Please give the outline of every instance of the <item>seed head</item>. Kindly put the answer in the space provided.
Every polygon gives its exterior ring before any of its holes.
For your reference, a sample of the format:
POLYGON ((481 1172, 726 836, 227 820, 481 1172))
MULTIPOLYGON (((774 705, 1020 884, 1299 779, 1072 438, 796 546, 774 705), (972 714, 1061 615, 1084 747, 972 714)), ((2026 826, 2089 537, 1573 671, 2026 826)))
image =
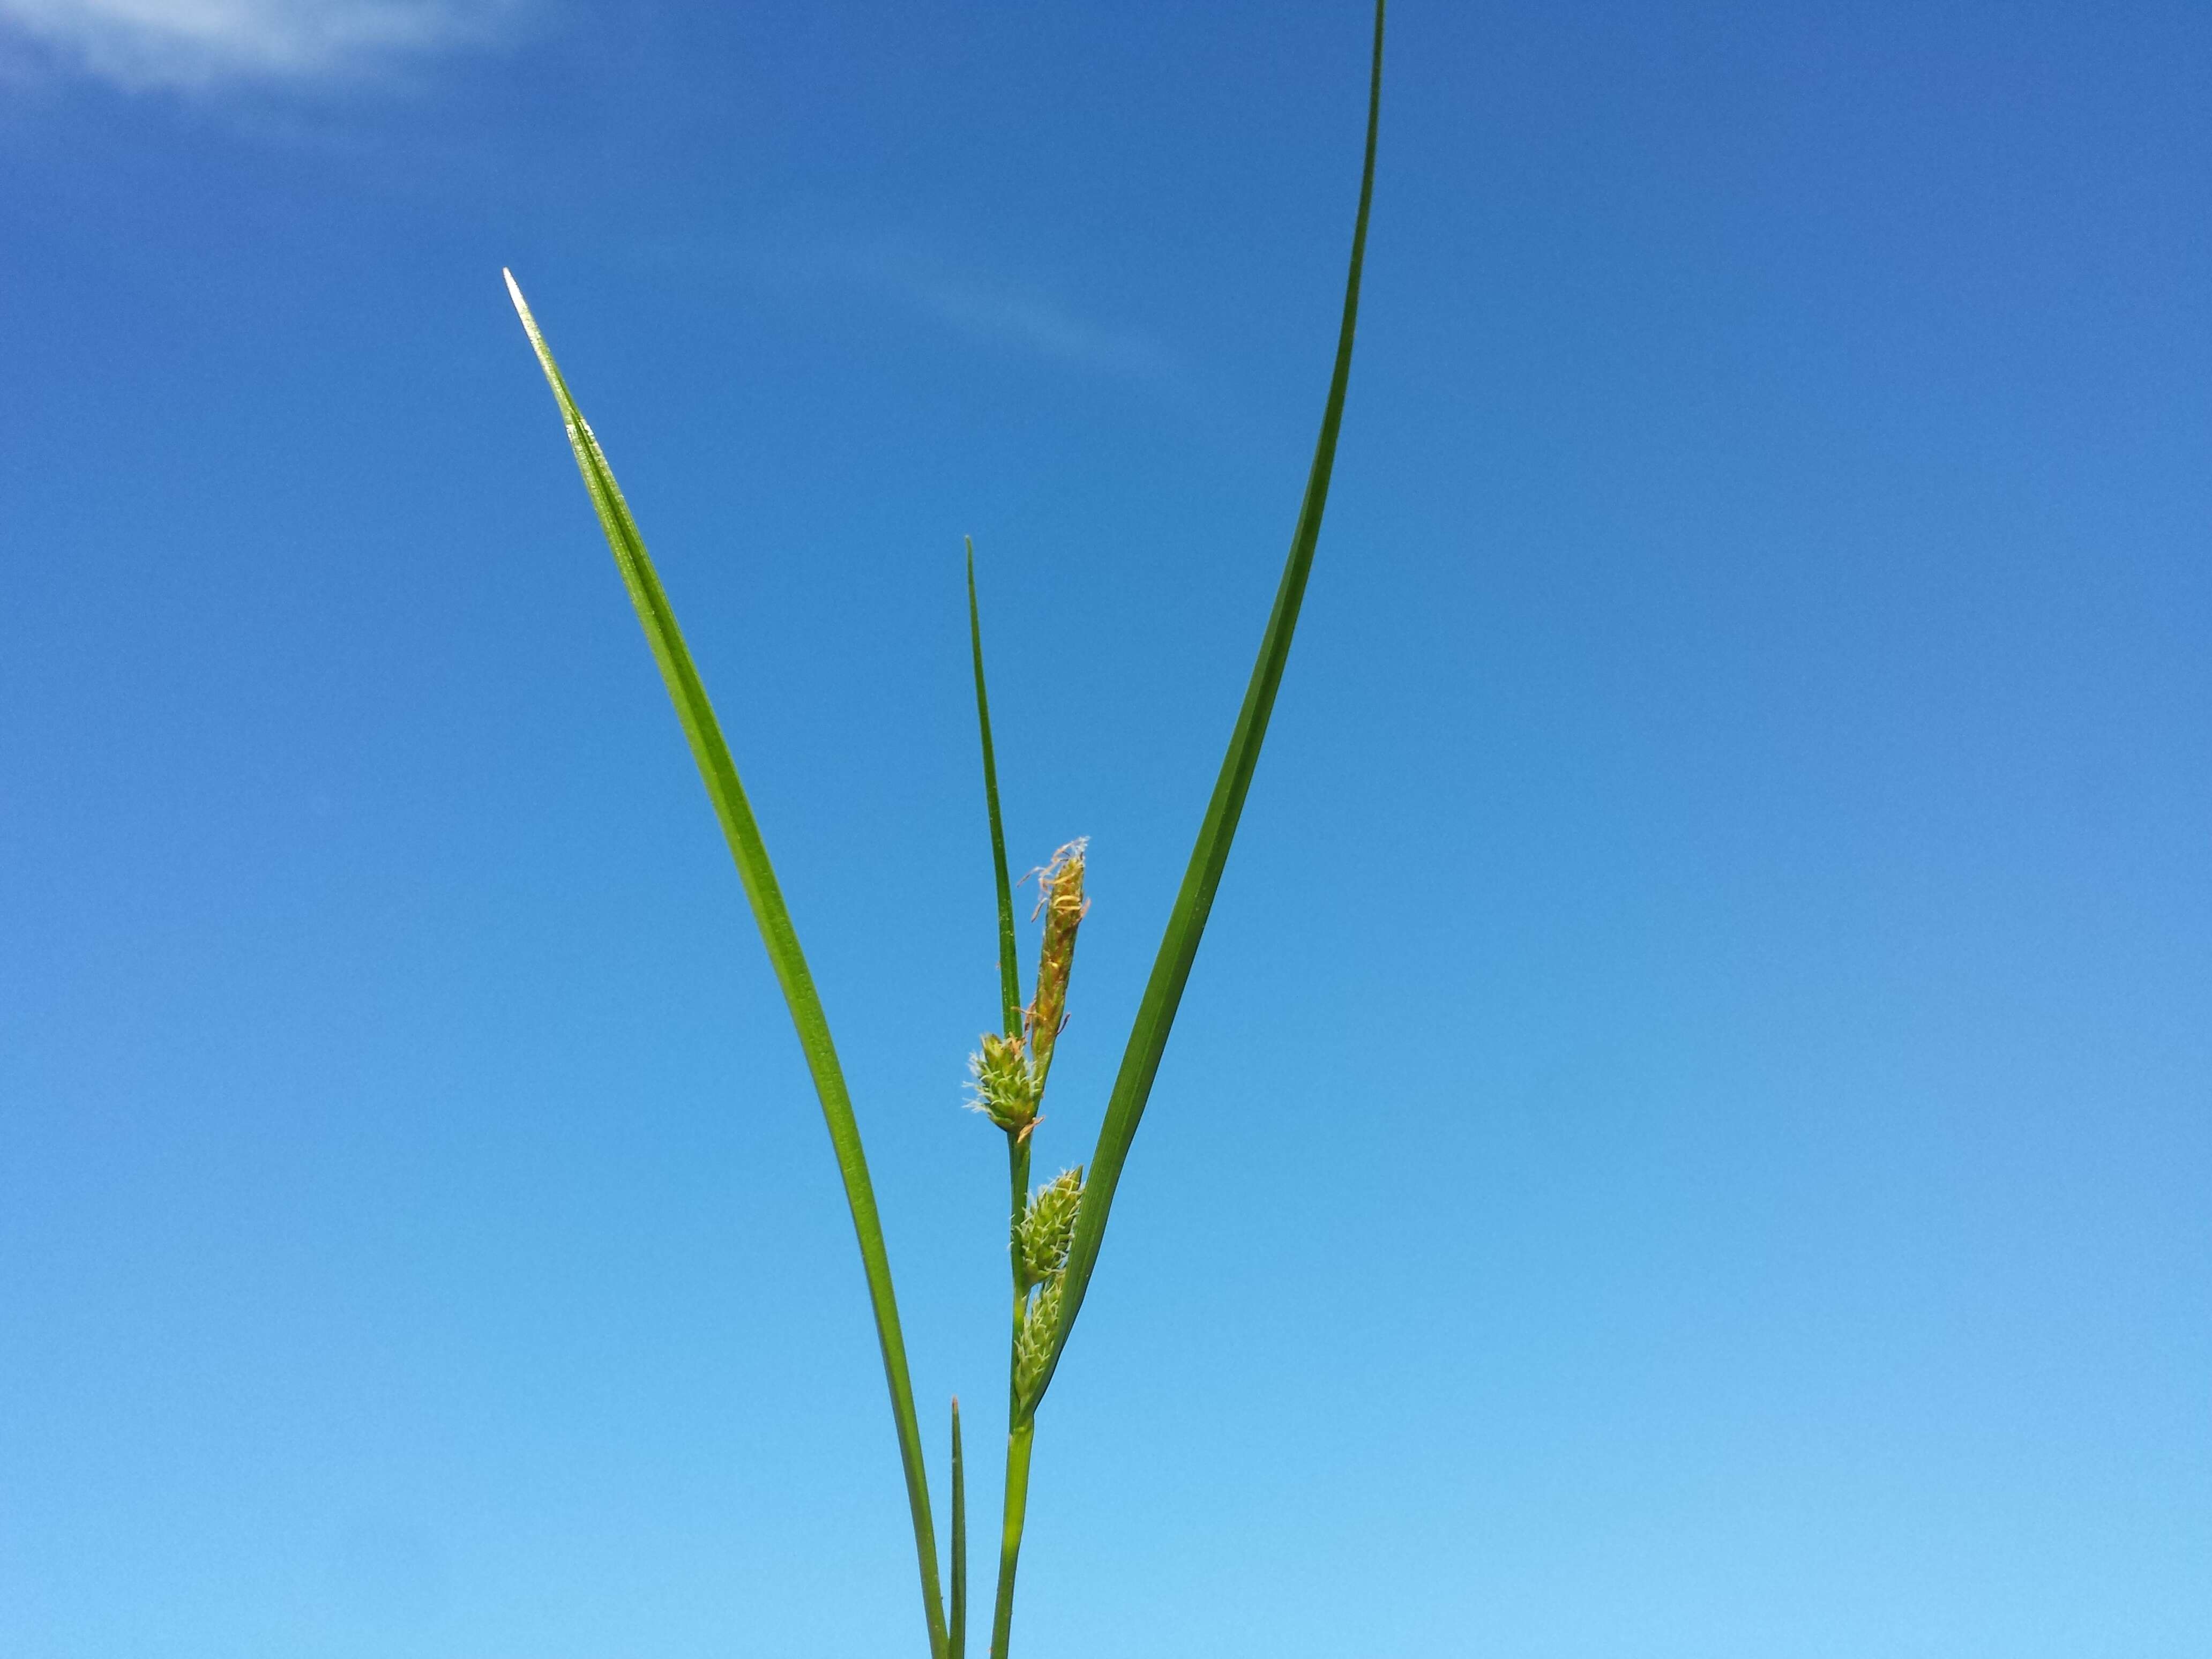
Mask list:
POLYGON ((1056 1338, 1060 1312, 1062 1277, 1055 1273, 1024 1306, 1019 1333, 1017 1338, 1014 1370, 1016 1394, 1029 1409, 1034 1409, 1036 1395, 1056 1338))
POLYGON ((1064 1267, 1071 1243, 1082 1189, 1083 1172, 1079 1167, 1067 1170, 1037 1189, 1028 1203, 1016 1237, 1024 1286, 1051 1282, 1064 1267))
POLYGON ((969 1104, 1010 1134, 1025 1134, 1036 1122, 1042 1082, 1030 1063, 1021 1037, 983 1034, 981 1050, 970 1057, 971 1096, 969 1104))
POLYGON ((1039 908, 1045 917, 1036 994, 1027 1014, 1030 1044, 1040 1082, 1048 1072, 1056 1040, 1066 1018, 1066 996, 1078 930, 1089 907, 1085 890, 1086 837, 1063 845, 1038 874, 1039 908))

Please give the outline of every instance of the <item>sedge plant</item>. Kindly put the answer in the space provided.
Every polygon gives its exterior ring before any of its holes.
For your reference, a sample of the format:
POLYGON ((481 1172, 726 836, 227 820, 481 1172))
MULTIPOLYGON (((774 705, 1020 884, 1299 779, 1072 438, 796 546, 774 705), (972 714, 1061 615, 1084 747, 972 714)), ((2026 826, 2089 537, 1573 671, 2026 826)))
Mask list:
MULTIPOLYGON (((1006 1659, 1038 1412, 1063 1356, 1097 1262, 1117 1185, 1149 1097, 1230 852, 1287 659, 1322 523, 1351 365, 1374 179, 1380 104, 1385 0, 1376 0, 1364 158, 1338 341, 1313 460, 1282 574, 1242 706, 1104 1108, 1092 1159, 1031 1188, 1031 1145, 1064 1020, 1077 937, 1085 915, 1086 842, 1068 842, 1036 873, 1042 933, 1031 993, 1025 1002, 991 726, 972 542, 967 549, 966 599, 996 907, 1000 1030, 984 1035, 969 1063, 971 1106, 1005 1134, 1008 1163, 1011 1306, 1007 1387, 1009 1424, 989 1659, 1006 1659)), ((969 1621, 965 1458, 957 1398, 951 1407, 949 1564, 942 1578, 927 1470, 886 1246, 857 1121, 828 1023, 755 816, 661 582, 599 441, 583 416, 511 272, 506 286, 562 415, 579 470, 726 840, 811 1073, 850 1209, 882 1358, 908 1504, 931 1659, 964 1659, 969 1621)))

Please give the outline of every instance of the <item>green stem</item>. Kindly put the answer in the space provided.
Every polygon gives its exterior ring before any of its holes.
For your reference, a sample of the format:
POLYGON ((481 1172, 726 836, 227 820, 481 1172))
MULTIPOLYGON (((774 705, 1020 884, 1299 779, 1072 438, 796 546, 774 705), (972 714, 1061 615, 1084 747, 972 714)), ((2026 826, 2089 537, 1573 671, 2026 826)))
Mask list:
POLYGON ((1009 1243, 1013 1294, 1009 1356, 1009 1433, 1005 1484, 1001 1550, 994 1615, 991 1659, 1005 1659, 1010 1632, 1015 1571, 1024 1523, 1034 1419, 1023 1413, 1018 1386, 1019 1349, 1025 1303, 1030 1288, 1024 1276, 1018 1231, 1027 1207, 1031 1157, 1028 1135, 1009 1135, 1011 1206, 1009 1243))
POLYGON ((1031 1155, 1028 1135, 1008 1135, 1010 1165, 1011 1208, 1009 1235, 1009 1255, 1013 1294, 1009 1364, 1009 1395, 1010 1419, 1019 1415, 1019 1401, 1014 1388, 1025 1298, 1030 1287, 1024 1278, 1018 1233, 1027 1208, 1031 1155))
POLYGON ((1007 1659, 1016 1571, 1024 1528, 1035 1425, 1034 1417, 1020 1421, 1009 1433, 1000 1561, 994 1610, 990 1659, 1007 1659))

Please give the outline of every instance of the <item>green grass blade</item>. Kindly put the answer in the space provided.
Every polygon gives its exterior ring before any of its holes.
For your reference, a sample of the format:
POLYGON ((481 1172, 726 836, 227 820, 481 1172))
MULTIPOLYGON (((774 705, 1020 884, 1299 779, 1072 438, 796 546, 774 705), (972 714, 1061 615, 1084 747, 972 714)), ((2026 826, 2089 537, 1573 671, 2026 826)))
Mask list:
POLYGON ((1063 1352, 1097 1259, 1118 1179, 1146 1105, 1212 903, 1258 758, 1291 642, 1325 508, 1352 355, 1364 246, 1372 197, 1380 107, 1385 0, 1376 0, 1364 166, 1337 351, 1314 460, 1284 570, 1248 690, 1113 1087, 1085 1187, 1066 1270, 1059 1327, 1050 1361, 1025 1407, 1033 1411, 1063 1352))
POLYGON ((949 1642, 950 1659, 964 1659, 967 1607, 966 1516, 964 1490, 964 1465, 959 1407, 956 1395, 951 1403, 950 1588, 949 1642))
POLYGON ((946 1635, 939 1587, 937 1553, 920 1437, 885 1245, 856 1121, 824 1014, 761 836, 719 726, 647 552, 596 438, 583 418, 511 273, 503 273, 515 307, 560 409, 577 464, 725 834, 811 1074, 840 1170, 858 1241, 890 1396, 911 1510, 933 1659, 946 1659, 946 1635))
POLYGON ((1020 1031, 1021 1008, 1020 980, 1013 908, 1003 829, 985 677, 972 540, 967 540, 967 582, 975 684, 981 737, 983 773, 996 887, 1004 1034, 1012 1037, 1020 1031))

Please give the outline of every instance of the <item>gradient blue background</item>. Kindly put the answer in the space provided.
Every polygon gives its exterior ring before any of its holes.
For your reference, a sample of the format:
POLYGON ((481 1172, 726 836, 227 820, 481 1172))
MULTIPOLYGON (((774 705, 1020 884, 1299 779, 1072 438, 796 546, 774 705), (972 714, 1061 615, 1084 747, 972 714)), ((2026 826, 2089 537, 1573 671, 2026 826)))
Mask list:
MULTIPOLYGON (((885 1212, 939 1486, 945 1396, 967 1397, 987 1560, 1005 1320, 999 1137, 959 1109, 963 1056, 994 1010, 993 936, 957 572, 961 535, 977 538, 1016 865, 1089 833, 1094 897, 1041 1164, 1082 1159, 1278 574, 1322 394, 1356 181, 1367 15, 1344 4, 577 3, 523 11, 477 46, 316 77, 125 90, 27 48, 0 105, 0 1651, 19 1659, 919 1654, 910 1547, 860 1273, 817 1109, 735 880, 497 276, 513 264, 621 473, 721 708, 843 1045, 885 1212)), ((1363 332, 1331 515, 1271 743, 1078 1336, 1042 1419, 1017 1651, 1074 1659, 1374 1655, 2149 1659, 2212 1652, 2212 791, 2207 785, 2212 511, 2212 18, 2200 6, 1399 3, 1363 332)))

